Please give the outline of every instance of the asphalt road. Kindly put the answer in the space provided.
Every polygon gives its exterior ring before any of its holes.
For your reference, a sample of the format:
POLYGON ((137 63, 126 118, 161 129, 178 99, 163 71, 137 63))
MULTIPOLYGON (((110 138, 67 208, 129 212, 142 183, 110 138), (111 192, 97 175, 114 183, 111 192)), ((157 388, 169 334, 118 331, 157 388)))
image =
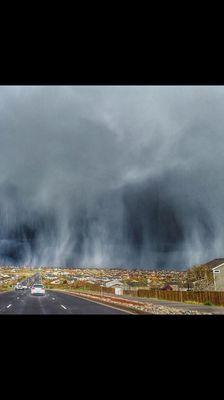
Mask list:
POLYGON ((69 295, 64 293, 53 291, 46 291, 46 296, 35 296, 30 294, 30 290, 28 288, 27 290, 15 291, 4 293, 0 293, 0 315, 7 314, 31 314, 29 315, 38 314, 63 314, 67 315, 76 314, 128 314, 121 310, 103 305, 94 302, 69 295))
MULTIPOLYGON (((87 314, 127 314, 127 312, 111 307, 91 301, 60 292, 48 290, 44 296, 31 295, 30 288, 22 290, 15 290, 8 292, 0 293, 0 315, 5 314, 29 314, 27 315, 44 314, 48 315, 55 314, 87 314)), ((30 286, 35 283, 36 284, 41 283, 41 277, 39 273, 34 274, 34 275, 19 282, 22 285, 30 286)))

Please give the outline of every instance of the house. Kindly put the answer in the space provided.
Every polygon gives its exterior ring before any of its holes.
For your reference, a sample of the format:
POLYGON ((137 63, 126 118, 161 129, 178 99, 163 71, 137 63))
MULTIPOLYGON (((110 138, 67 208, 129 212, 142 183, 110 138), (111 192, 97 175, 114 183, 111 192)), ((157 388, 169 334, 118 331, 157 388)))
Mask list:
POLYGON ((214 285, 215 290, 218 291, 224 291, 224 263, 221 264, 217 266, 212 269, 213 273, 214 285))
POLYGON ((164 285, 161 289, 162 290, 174 290, 172 286, 173 285, 168 284, 164 285))
POLYGON ((122 287, 122 289, 124 285, 123 284, 120 280, 116 279, 112 280, 108 282, 105 283, 105 286, 108 287, 122 287))
POLYGON ((179 288, 178 284, 174 283, 167 283, 169 284, 165 284, 162 288, 161 290, 169 290, 178 291, 179 289, 179 288))

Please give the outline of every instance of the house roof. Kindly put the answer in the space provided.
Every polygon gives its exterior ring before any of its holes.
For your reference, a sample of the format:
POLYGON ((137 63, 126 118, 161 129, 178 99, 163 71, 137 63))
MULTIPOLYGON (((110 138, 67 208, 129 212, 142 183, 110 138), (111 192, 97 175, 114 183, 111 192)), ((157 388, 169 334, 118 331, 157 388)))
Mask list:
POLYGON ((219 268, 224 266, 224 263, 221 264, 211 269, 213 270, 213 271, 219 268))
POLYGON ((163 290, 167 289, 168 288, 173 289, 172 285, 173 286, 175 286, 177 285, 167 284, 163 286, 162 289, 163 290))

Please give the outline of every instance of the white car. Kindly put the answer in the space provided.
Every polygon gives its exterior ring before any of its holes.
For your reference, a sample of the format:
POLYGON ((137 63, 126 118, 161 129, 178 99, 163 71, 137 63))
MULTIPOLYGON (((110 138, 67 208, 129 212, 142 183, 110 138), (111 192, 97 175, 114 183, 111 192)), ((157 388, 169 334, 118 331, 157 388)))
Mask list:
POLYGON ((31 294, 34 295, 45 295, 45 289, 43 285, 41 284, 34 284, 31 288, 31 294))
POLYGON ((15 290, 23 290, 23 286, 19 284, 18 283, 15 287, 15 290))

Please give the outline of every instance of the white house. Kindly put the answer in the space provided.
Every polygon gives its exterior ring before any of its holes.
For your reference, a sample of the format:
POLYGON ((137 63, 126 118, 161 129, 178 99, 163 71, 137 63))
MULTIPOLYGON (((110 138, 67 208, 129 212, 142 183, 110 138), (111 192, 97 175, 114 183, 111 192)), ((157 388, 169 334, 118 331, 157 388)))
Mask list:
POLYGON ((123 284, 120 280, 116 279, 109 281, 105 283, 105 286, 108 287, 119 287, 123 288, 124 285, 123 284))
POLYGON ((221 264, 212 269, 213 273, 214 282, 214 286, 215 290, 220 291, 224 291, 224 263, 221 264))

